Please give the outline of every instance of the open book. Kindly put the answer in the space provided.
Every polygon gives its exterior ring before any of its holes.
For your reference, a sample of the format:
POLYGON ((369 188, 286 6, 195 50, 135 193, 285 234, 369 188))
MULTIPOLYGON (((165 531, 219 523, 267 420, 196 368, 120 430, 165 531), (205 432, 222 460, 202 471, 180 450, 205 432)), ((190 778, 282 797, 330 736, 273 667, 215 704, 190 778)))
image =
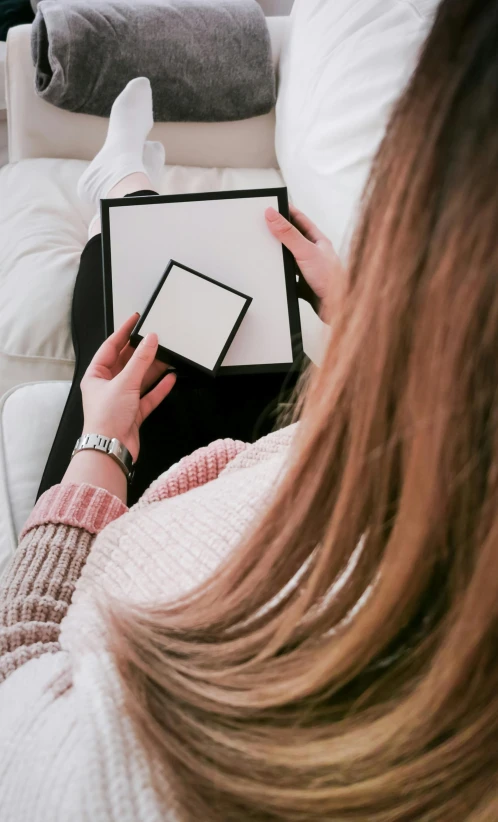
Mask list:
POLYGON ((132 197, 101 201, 102 220, 106 330, 109 334, 135 311, 144 313, 171 259, 252 299, 221 362, 220 373, 257 373, 289 370, 300 357, 302 350, 301 330, 296 289, 296 267, 291 254, 270 234, 265 221, 265 209, 272 206, 288 217, 287 192, 285 188, 163 196, 132 197))

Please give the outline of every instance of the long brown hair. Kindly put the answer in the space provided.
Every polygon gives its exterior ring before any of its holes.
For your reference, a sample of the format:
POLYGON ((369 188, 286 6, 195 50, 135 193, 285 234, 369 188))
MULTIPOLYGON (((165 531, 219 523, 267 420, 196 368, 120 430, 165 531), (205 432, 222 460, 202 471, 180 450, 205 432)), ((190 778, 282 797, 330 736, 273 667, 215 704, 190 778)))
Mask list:
POLYGON ((193 596, 172 605, 116 610, 111 617, 111 638, 127 695, 128 710, 151 756, 161 764, 177 799, 179 818, 191 822, 307 822, 314 820, 385 822, 400 820, 495 822, 498 818, 498 0, 444 0, 415 73, 395 111, 374 166, 350 260, 347 289, 322 368, 308 374, 293 462, 269 512, 227 564, 193 596))

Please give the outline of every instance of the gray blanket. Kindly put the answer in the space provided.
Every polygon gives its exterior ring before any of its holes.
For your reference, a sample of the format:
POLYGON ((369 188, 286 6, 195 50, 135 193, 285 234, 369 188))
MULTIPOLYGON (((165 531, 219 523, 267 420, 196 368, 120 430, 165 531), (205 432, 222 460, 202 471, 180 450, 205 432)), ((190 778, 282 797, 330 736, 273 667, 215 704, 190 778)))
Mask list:
POLYGON ((39 4, 32 31, 32 54, 36 72, 36 92, 45 100, 63 109, 108 117, 114 100, 131 78, 144 75, 150 79, 154 98, 155 121, 218 121, 242 119, 267 113, 275 104, 275 83, 269 34, 262 9, 255 0, 93 0, 44 0, 39 4))

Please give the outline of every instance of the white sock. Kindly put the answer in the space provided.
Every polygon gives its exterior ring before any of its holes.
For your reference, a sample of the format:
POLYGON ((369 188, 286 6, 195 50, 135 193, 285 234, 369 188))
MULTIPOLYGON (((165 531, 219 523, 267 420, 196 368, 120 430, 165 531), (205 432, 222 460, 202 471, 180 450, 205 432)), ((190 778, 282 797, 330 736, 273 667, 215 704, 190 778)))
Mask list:
POLYGON ((148 175, 155 186, 164 162, 164 149, 161 143, 145 141, 153 125, 152 94, 149 80, 143 76, 130 81, 123 91, 116 99, 112 107, 107 137, 103 147, 79 180, 78 187, 78 194, 83 201, 98 205, 100 199, 105 198, 111 189, 125 177, 133 173, 140 172, 148 175))
MULTIPOLYGON (((146 175, 149 179, 151 183, 151 190, 155 191, 159 189, 159 183, 161 178, 161 174, 164 167, 165 153, 162 143, 154 141, 147 141, 144 146, 143 153, 143 163, 146 175)), ((101 231, 100 224, 100 206, 89 224, 88 235, 89 239, 101 231), (98 220, 99 225, 96 224, 98 220)), ((111 188, 119 182, 124 177, 122 177, 114 183, 111 188)), ((128 176, 128 173, 123 176, 128 176)))

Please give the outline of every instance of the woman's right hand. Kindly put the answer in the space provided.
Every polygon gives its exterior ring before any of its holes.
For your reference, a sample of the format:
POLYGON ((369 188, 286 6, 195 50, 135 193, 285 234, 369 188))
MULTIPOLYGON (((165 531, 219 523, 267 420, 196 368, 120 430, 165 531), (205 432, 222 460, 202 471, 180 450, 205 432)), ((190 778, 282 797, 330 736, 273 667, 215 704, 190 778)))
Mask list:
POLYGON ((139 431, 141 424, 169 393, 174 385, 176 377, 174 373, 167 373, 168 367, 155 359, 158 346, 157 334, 148 334, 134 350, 129 343, 130 334, 140 315, 136 314, 131 317, 101 345, 91 362, 81 382, 84 416, 84 433, 97 433, 111 438, 115 437, 126 446, 135 461, 138 457, 140 444, 139 431))
MULTIPOLYGON (((84 416, 83 434, 99 434, 111 438, 115 437, 126 446, 135 462, 138 456, 140 443, 139 430, 142 422, 170 392, 175 382, 175 374, 167 373, 167 366, 155 359, 159 341, 155 334, 148 334, 136 349, 130 346, 129 337, 139 317, 137 313, 131 317, 104 342, 94 356, 81 382, 84 416)), ((84 450, 78 452, 70 463, 61 484, 89 484, 106 490, 126 503, 127 495, 127 482, 121 467, 107 455, 96 450, 84 450)))
POLYGON ((321 314, 324 321, 329 322, 342 295, 345 287, 346 275, 340 260, 335 251, 331 242, 316 226, 310 219, 292 205, 289 210, 295 226, 273 208, 268 208, 265 213, 267 224, 271 232, 294 256, 302 274, 309 285, 321 302, 321 314))

